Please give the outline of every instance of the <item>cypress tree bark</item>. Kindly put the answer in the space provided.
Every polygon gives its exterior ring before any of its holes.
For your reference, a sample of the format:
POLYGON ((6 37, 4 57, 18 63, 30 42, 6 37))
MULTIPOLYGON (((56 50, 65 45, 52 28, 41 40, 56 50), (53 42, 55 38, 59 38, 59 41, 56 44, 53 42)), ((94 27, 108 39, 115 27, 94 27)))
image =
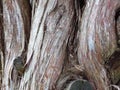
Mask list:
POLYGON ((71 88, 73 82, 79 79, 84 81, 85 80, 90 83, 87 85, 93 85, 90 87, 95 89, 93 90, 109 90, 112 83, 113 84, 120 84, 119 59, 119 24, 120 0, 59 0, 2 0, 0 3, 0 63, 0 71, 1 69, 0 76, 1 79, 0 84, 1 90, 58 90, 62 90, 66 89, 69 85, 71 88))

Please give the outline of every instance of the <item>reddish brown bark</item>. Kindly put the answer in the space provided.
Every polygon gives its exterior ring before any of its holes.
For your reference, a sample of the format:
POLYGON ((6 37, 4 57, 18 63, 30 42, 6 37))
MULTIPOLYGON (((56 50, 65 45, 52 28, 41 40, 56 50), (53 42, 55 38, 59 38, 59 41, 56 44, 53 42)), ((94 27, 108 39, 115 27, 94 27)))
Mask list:
POLYGON ((81 28, 81 33, 79 39, 80 40, 79 45, 78 53, 79 63, 82 65, 84 65, 86 74, 90 81, 94 83, 96 89, 99 90, 108 90, 109 85, 109 81, 107 77, 105 67, 104 69, 104 64, 105 60, 111 56, 111 55, 115 50, 117 46, 116 42, 115 25, 114 16, 115 18, 115 11, 120 5, 120 4, 119 0, 98 0, 94 1, 94 0, 91 1, 89 0, 86 4, 85 10, 84 10, 81 28))
MULTIPOLYGON (((13 89, 22 90, 62 90, 66 88, 69 83, 77 79, 86 79, 91 82, 95 89, 96 90, 109 90, 110 80, 107 75, 107 71, 105 67, 105 62, 109 59, 110 63, 113 62, 113 59, 109 58, 116 50, 118 46, 117 42, 119 37, 119 29, 116 30, 115 25, 115 17, 116 11, 120 6, 120 1, 118 0, 58 0, 30 0, 31 6, 30 5, 29 0, 3 0, 0 6, 0 55, 4 55, 4 63, 2 63, 3 74, 1 88, 4 90, 9 90, 13 89), (18 76, 17 70, 13 70, 14 64, 13 66, 14 59, 19 56, 24 58, 26 62, 24 68, 25 72, 22 73, 18 80, 18 76), (3 18, 1 14, 3 10, 3 18), (1 10, 3 4, 3 8, 1 12, 1 10)), ((116 62, 112 63, 112 67, 110 68, 111 72, 109 73, 114 73, 115 75, 112 79, 112 81, 118 82, 119 79, 113 78, 115 77, 119 77, 119 73, 115 73, 119 71, 119 68, 116 69, 116 65, 119 66, 116 57, 116 62)))
MULTIPOLYGON (((29 83, 26 84, 26 83, 27 82, 23 83, 22 89, 24 86, 25 88, 29 85, 32 85, 30 88, 30 90, 34 90, 38 89, 43 90, 53 89, 56 82, 61 72, 66 54, 66 48, 69 36, 70 36, 70 32, 72 31, 72 27, 71 26, 74 15, 74 5, 73 0, 61 0, 57 1, 51 1, 51 5, 53 3, 52 9, 49 1, 48 3, 47 1, 43 3, 45 5, 43 8, 40 2, 38 5, 39 7, 36 10, 39 8, 41 11, 42 14, 40 15, 37 13, 35 13, 33 17, 32 28, 31 33, 30 41, 28 49, 28 53, 27 62, 30 62, 30 65, 25 75, 23 80, 26 80, 26 77, 32 77, 31 83, 31 84, 29 83), (36 22, 41 22, 35 25, 40 25, 35 29, 34 29, 36 17, 34 17, 35 16, 37 16, 37 20, 39 18, 40 21, 36 21, 36 22), (35 35, 34 31, 37 30, 37 32, 35 35), (32 83, 34 82, 36 83, 34 85, 32 83), (43 13, 41 8, 44 10, 43 13), (38 81, 40 83, 38 84, 37 83, 38 81), (48 9, 51 8, 50 10, 48 9), (29 75, 27 74, 30 73, 29 75), (37 86, 35 85, 36 84, 37 84, 37 86), (34 46, 33 44, 34 42, 34 46), (33 77, 32 75, 33 73, 33 77), (38 47, 35 47, 36 46, 38 47), (36 80, 33 80, 34 79, 36 80)), ((39 10, 38 11, 39 13, 39 10)))

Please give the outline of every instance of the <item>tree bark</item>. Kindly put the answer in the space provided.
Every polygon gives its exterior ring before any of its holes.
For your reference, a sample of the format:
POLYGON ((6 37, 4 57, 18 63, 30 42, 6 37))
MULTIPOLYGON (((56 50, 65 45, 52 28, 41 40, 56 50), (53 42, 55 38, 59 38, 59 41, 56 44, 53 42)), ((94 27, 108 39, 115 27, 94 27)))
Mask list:
POLYGON ((115 51, 117 46, 116 40, 115 25, 114 16, 115 18, 115 11, 118 7, 120 5, 120 1, 116 0, 116 1, 109 0, 103 1, 105 0, 89 0, 86 5, 83 15, 83 17, 81 27, 81 33, 79 39, 80 42, 79 43, 78 55, 79 61, 80 64, 84 65, 87 77, 95 84, 96 89, 101 90, 108 90, 109 85, 109 81, 107 77, 105 67, 104 69, 104 64, 105 60, 111 56, 115 51), (84 51, 83 49, 84 47, 84 51))
POLYGON ((13 87, 11 87, 12 83, 13 83, 11 79, 14 76, 10 76, 12 75, 13 63, 14 59, 19 56, 21 56, 24 51, 26 51, 26 44, 28 44, 28 41, 30 29, 30 16, 31 18, 30 7, 29 2, 26 0, 3 0, 2 5, 3 3, 3 23, 4 21, 3 25, 4 43, 4 53, 5 53, 3 72, 2 86, 4 90, 9 90, 10 88, 13 89, 17 87, 14 84, 13 87))
POLYGON ((120 0, 59 0, 2 0, 2 3, 0 0, 0 50, 1 70, 0 74, 1 82, 1 90, 64 90, 75 80, 81 79, 87 80, 94 89, 95 90, 109 90, 110 84, 116 84, 120 82, 119 61, 118 62, 119 56, 119 51, 117 51, 119 48, 119 21, 116 22, 115 20, 119 20, 119 14, 118 14, 120 7, 120 0), (19 58, 17 62, 15 60, 19 58), (16 65, 20 67, 16 68, 16 65), (113 59, 115 61, 113 64, 113 59), (106 66, 106 61, 108 66, 106 66))

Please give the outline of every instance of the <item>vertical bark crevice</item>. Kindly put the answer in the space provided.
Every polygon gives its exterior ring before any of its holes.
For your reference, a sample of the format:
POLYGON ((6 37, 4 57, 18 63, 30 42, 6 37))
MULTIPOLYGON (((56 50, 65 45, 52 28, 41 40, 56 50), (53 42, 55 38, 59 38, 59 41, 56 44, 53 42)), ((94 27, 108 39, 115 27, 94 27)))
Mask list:
POLYGON ((82 70, 84 69, 80 66, 79 65, 77 56, 78 44, 79 40, 78 39, 78 31, 80 26, 81 14, 81 9, 82 7, 80 6, 81 2, 77 0, 78 1, 74 1, 74 13, 75 11, 74 16, 72 20, 71 26, 71 30, 72 28, 71 32, 69 32, 70 34, 68 40, 66 52, 66 56, 64 60, 64 63, 61 75, 60 75, 56 85, 57 89, 58 90, 63 90, 73 81, 79 79, 83 79, 84 75, 85 76, 82 70))
POLYGON ((115 18, 115 26, 116 34, 116 38, 118 46, 119 48, 120 46, 120 9, 119 7, 116 11, 115 18))
POLYGON ((119 86, 120 86, 120 9, 119 7, 116 11, 115 16, 115 30, 116 34, 117 46, 116 50, 110 57, 106 62, 106 66, 105 64, 108 74, 109 80, 111 80, 111 84, 115 84, 119 86))
POLYGON ((78 6, 80 7, 81 13, 81 17, 83 13, 86 5, 86 2, 88 1, 84 0, 77 0, 78 6))

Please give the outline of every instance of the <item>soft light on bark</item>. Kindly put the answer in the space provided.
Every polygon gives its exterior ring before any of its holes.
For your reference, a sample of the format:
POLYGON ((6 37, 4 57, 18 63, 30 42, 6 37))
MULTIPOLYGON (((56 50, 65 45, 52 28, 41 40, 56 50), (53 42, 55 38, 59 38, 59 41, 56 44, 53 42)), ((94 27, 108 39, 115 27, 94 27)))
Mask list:
POLYGON ((88 0, 86 4, 86 6, 83 15, 82 21, 80 37, 79 38, 80 42, 79 43, 78 55, 79 61, 80 64, 84 65, 87 77, 89 78, 91 82, 93 82, 96 88, 96 89, 101 90, 108 90, 109 85, 109 81, 107 77, 105 68, 104 67, 104 63, 107 58, 112 55, 115 50, 117 46, 116 40, 115 29, 115 23, 114 19, 115 15, 115 11, 120 5, 120 1, 118 0, 88 0))
MULTIPOLYGON (((118 45, 117 41, 119 34, 119 30, 115 28, 115 17, 116 11, 120 6, 120 0, 4 0, 0 1, 0 63, 0 79, 0 83, 1 90, 61 90, 67 88, 67 85, 79 79, 84 79, 88 80, 88 82, 94 86, 95 90, 108 90, 111 83, 109 78, 107 69, 105 67, 106 60, 109 59, 110 63, 113 62, 110 57, 114 54, 118 45)), ((112 81, 118 82, 119 73, 115 73, 120 70, 115 68, 118 62, 117 57, 111 68, 109 68, 113 74, 115 74, 115 78, 113 75, 112 81)))

